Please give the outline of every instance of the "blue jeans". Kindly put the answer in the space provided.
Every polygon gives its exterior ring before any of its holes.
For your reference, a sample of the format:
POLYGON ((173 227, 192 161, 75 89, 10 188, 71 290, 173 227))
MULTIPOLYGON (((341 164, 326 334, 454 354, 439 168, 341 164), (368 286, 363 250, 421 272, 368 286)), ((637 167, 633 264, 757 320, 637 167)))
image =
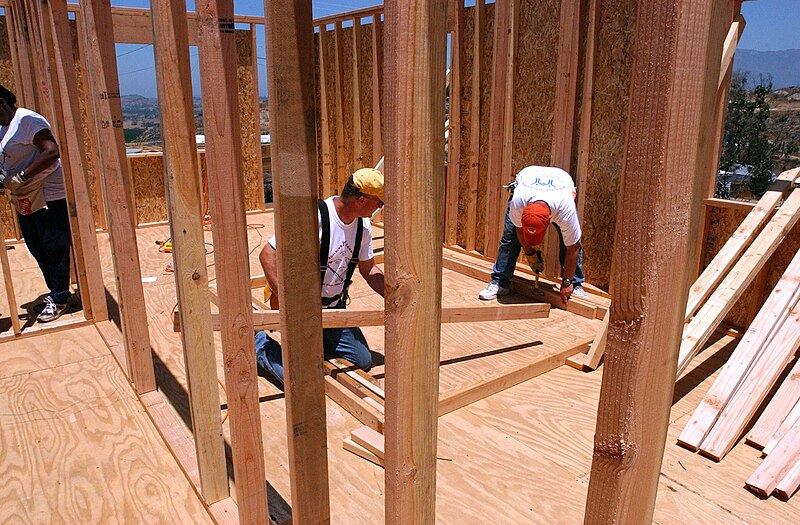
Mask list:
MULTIPOLYGON (((521 245, 517 236, 516 228, 509 218, 509 210, 507 205, 504 224, 504 230, 499 244, 497 257, 492 274, 492 282, 496 283, 503 288, 509 288, 517 260, 521 250, 521 245)), ((585 281, 582 266, 583 251, 581 246, 579 250, 575 274, 573 280, 574 285, 579 285, 585 281)), ((556 224, 552 223, 557 232, 559 240, 559 260, 562 268, 565 260, 566 250, 561 230, 556 224)))
MULTIPOLYGON (((372 357, 367 343, 360 328, 330 328, 323 330, 323 347, 326 358, 339 357, 344 358, 363 370, 367 371, 371 368, 372 357)), ((255 335, 255 341, 256 359, 258 366, 268 371, 283 384, 283 370, 281 348, 280 344, 263 331, 258 331, 255 335)))

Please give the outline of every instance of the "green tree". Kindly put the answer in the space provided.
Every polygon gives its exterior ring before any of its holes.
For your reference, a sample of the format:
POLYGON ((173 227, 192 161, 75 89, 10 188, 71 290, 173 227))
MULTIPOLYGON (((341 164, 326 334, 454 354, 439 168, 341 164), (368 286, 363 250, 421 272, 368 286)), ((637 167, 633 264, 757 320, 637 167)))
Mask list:
POLYGON ((731 176, 739 166, 746 167, 751 176, 749 183, 750 191, 757 197, 761 197, 765 192, 771 183, 775 160, 776 149, 767 138, 767 123, 770 113, 770 106, 765 97, 772 91, 771 81, 760 78, 752 89, 748 89, 748 72, 735 72, 732 78, 729 94, 728 108, 723 137, 716 196, 722 198, 734 198, 729 184, 731 176))

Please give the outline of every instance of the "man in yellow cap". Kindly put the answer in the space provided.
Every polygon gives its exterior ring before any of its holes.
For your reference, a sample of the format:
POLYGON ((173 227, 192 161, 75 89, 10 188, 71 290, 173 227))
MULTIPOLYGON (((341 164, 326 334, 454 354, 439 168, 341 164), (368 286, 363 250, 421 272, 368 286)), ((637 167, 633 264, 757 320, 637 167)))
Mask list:
MULTIPOLYGON (((321 292, 323 308, 345 308, 348 301, 348 289, 356 267, 371 288, 383 297, 384 291, 384 274, 374 263, 370 218, 383 207, 384 189, 383 175, 378 169, 362 168, 351 175, 340 194, 319 202, 318 218, 320 241, 320 256, 321 292)), ((360 328, 323 329, 323 344, 326 357, 342 357, 364 370, 369 370, 372 363, 371 353, 360 328)), ((256 359, 260 368, 269 372, 281 382, 284 380, 280 345, 262 330, 255 335, 256 359)), ((274 235, 260 252, 259 258, 270 288, 277 291, 279 285, 277 275, 276 241, 274 235)), ((277 294, 273 294, 272 306, 277 308, 277 294)))
POLYGON ((509 200, 505 220, 505 225, 492 275, 492 280, 486 288, 479 293, 479 299, 490 300, 510 292, 510 283, 520 250, 524 251, 533 270, 544 270, 540 251, 548 225, 552 222, 558 234, 560 243, 560 262, 562 267, 560 293, 562 301, 565 305, 571 296, 586 298, 587 294, 582 287, 584 277, 582 269, 581 232, 575 202, 576 190, 571 176, 560 168, 543 166, 529 166, 520 171, 511 187, 512 195, 509 200))

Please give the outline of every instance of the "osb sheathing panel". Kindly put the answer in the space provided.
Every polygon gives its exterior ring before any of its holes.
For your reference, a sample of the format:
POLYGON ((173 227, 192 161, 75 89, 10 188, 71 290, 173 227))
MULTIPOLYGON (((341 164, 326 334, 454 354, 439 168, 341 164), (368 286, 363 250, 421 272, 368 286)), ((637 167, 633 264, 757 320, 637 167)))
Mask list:
POLYGON ((158 222, 167 220, 167 215, 165 181, 163 156, 158 153, 133 156, 129 157, 129 163, 134 192, 134 199, 137 223, 158 222))
POLYGON ((481 36, 483 43, 483 56, 481 60, 481 95, 480 136, 479 174, 478 181, 475 244, 477 251, 492 256, 496 255, 497 246, 485 247, 485 227, 487 214, 488 168, 489 121, 491 104, 492 74, 492 69, 494 45, 494 33, 495 21, 494 16, 495 4, 487 4, 485 8, 485 23, 481 36))
MULTIPOLYGON (((781 243, 767 263, 768 273, 766 283, 762 290, 756 290, 756 282, 750 285, 726 317, 725 322, 733 327, 746 328, 748 311, 753 301, 757 300, 762 305, 768 293, 773 289, 792 259, 800 248, 800 229, 796 225, 781 243)), ((702 268, 706 267, 716 255, 747 215, 748 211, 729 208, 719 208, 713 207, 711 211, 711 218, 704 246, 702 268)))
POLYGON ((246 210, 260 210, 264 208, 264 204, 259 198, 263 189, 263 177, 260 146, 261 142, 260 121, 258 109, 255 105, 255 97, 254 90, 258 89, 253 57, 252 35, 250 30, 236 30, 237 70, 242 150, 243 178, 246 210))
POLYGON ((320 83, 321 75, 319 66, 320 52, 320 40, 319 33, 315 32, 314 37, 314 60, 315 82, 315 131, 317 139, 317 146, 316 150, 317 156, 317 172, 318 192, 321 198, 328 198, 323 194, 323 170, 322 147, 322 127, 321 94, 320 83))
POLYGON ((334 37, 334 32, 321 28, 326 31, 323 52, 323 61, 325 69, 325 82, 327 103, 328 125, 328 131, 330 151, 330 186, 333 193, 338 193, 337 167, 340 163, 339 154, 339 150, 337 146, 336 120, 338 101, 336 97, 335 81, 336 75, 336 57, 334 37))
POLYGON ((87 107, 87 79, 84 73, 84 67, 79 52, 78 40, 80 36, 77 30, 77 23, 71 19, 70 24, 73 46, 73 55, 75 66, 81 118, 81 122, 83 129, 83 142, 85 150, 84 163, 84 170, 89 190, 95 226, 99 228, 104 224, 99 212, 100 208, 98 204, 102 198, 102 191, 98 182, 98 168, 95 164, 94 158, 97 154, 94 150, 90 134, 94 133, 91 109, 87 107))
POLYGON ((561 0, 521 0, 519 4, 519 34, 515 56, 514 105, 514 123, 512 172, 503 174, 501 178, 505 183, 510 182, 518 171, 529 165, 546 165, 550 163, 555 97, 561 0))
POLYGON ((340 30, 339 41, 341 52, 340 58, 341 86, 343 114, 344 148, 345 162, 342 178, 336 188, 337 192, 342 188, 346 179, 354 170, 356 164, 353 153, 354 125, 353 77, 352 58, 352 50, 353 46, 352 27, 345 27, 340 30))
MULTIPOLYGON (((12 61, 5 17, 3 16, 0 20, 0 83, 13 92, 16 92, 16 86, 12 61)), ((16 218, 12 211, 10 204, 8 204, 6 199, 0 199, 0 215, 5 226, 3 233, 5 239, 15 238, 16 236, 12 225, 16 218)))
POLYGON ((358 45, 358 55, 359 77, 361 109, 361 147, 363 159, 359 162, 358 167, 373 166, 373 92, 372 88, 373 70, 372 39, 373 23, 360 26, 358 45))
POLYGON ((632 42, 637 4, 636 0, 604 0, 598 14, 596 54, 595 59, 594 97, 592 108, 592 122, 587 185, 585 189, 585 211, 582 219, 584 259, 584 270, 588 281, 604 289, 609 286, 617 206, 619 179, 622 170, 632 54, 632 42))
POLYGON ((456 243, 464 248, 466 241, 466 225, 468 200, 471 198, 469 194, 469 173, 472 151, 470 147, 472 132, 471 128, 473 87, 474 29, 474 7, 464 9, 463 21, 461 29, 460 62, 460 92, 456 93, 451 88, 450 97, 460 96, 460 119, 461 123, 460 132, 461 153, 458 174, 458 209, 456 231, 456 243))

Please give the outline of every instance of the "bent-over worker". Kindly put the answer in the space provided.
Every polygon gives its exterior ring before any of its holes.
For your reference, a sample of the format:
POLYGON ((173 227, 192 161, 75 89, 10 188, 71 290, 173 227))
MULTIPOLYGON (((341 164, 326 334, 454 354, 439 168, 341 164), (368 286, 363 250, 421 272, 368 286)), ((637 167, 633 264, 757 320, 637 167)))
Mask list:
POLYGON ((521 170, 509 188, 510 195, 505 217, 504 230, 500 242, 491 282, 478 294, 481 300, 491 300, 510 292, 510 284, 520 250, 524 251, 533 270, 538 273, 544 270, 541 248, 548 225, 552 222, 559 236, 559 258, 562 270, 560 292, 562 301, 565 305, 572 295, 583 298, 588 297, 581 284, 585 281, 582 269, 581 231, 575 202, 576 190, 571 176, 559 167, 530 166, 521 170))

